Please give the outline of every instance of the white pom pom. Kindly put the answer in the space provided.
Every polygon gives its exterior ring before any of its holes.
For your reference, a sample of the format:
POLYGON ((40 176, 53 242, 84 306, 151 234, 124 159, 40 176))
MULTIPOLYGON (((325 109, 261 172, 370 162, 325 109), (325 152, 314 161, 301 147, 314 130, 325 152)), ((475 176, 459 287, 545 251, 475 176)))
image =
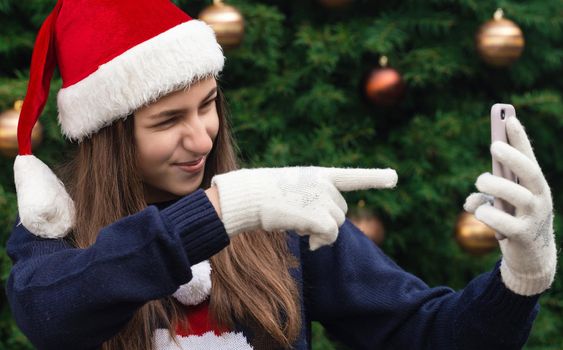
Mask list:
POLYGON ((75 213, 74 204, 61 182, 47 165, 33 155, 18 155, 14 163, 14 174, 17 196, 19 214, 22 224, 31 232, 38 236, 46 238, 58 238, 63 237, 73 228, 75 213))
POLYGON ((188 283, 181 286, 179 288, 172 296, 185 305, 197 305, 205 300, 210 295, 211 285, 211 267, 209 262, 207 260, 192 266, 191 269, 193 278, 188 283))

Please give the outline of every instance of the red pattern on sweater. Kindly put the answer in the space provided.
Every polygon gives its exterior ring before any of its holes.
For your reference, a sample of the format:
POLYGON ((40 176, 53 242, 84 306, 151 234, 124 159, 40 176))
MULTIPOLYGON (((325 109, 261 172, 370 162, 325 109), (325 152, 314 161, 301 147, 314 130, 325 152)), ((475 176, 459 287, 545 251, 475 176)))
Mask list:
POLYGON ((176 335, 185 337, 194 335, 199 336, 212 330, 217 335, 229 331, 229 329, 220 327, 217 324, 209 315, 209 299, 207 299, 203 302, 194 306, 184 306, 185 314, 184 312, 186 322, 180 322, 176 329, 176 335))

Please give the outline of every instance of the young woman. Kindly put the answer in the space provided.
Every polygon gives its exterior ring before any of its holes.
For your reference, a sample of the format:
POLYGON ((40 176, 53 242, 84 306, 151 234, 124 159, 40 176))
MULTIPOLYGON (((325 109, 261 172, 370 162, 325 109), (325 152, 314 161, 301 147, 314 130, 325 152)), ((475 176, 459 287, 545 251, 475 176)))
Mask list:
POLYGON ((166 0, 105 1, 93 2, 61 0, 40 30, 34 51, 29 86, 19 124, 20 153, 14 167, 20 214, 6 248, 14 264, 6 288, 16 323, 38 349, 310 349, 310 322, 319 320, 333 336, 356 349, 479 349, 522 348, 536 314, 538 296, 552 284, 556 264, 550 192, 522 127, 515 118, 507 127, 511 145, 496 142, 491 149, 493 156, 518 174, 520 186, 485 173, 476 181, 480 192, 469 196, 465 208, 508 238, 500 241, 503 258, 490 272, 481 275, 457 292, 445 287, 432 288, 401 269, 345 218, 347 205, 339 191, 394 187, 398 178, 392 169, 342 169, 311 167, 238 169, 223 97, 216 79, 223 66, 223 55, 210 28, 192 19, 166 0), (54 64, 58 64, 64 83, 58 95, 59 118, 64 135, 79 142, 74 158, 58 172, 62 182, 31 152, 29 136, 44 104, 54 64), (491 194, 507 200, 518 209, 513 217, 490 206, 491 194))

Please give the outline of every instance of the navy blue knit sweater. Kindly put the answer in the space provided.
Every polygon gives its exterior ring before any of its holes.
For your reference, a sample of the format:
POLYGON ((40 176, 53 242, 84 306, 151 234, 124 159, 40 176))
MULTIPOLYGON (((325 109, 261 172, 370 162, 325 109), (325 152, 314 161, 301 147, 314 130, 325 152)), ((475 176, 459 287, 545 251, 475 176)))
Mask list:
MULTIPOLYGON (((122 219, 102 229, 94 245, 86 249, 73 248, 64 239, 45 239, 34 236, 21 225, 15 225, 6 249, 14 264, 5 289, 17 324, 38 349, 95 349, 118 332, 145 302, 170 295, 191 279, 190 266, 209 258, 230 243, 221 221, 203 191, 199 190, 165 207, 150 206, 137 214, 122 219)), ((501 281, 498 265, 491 271, 476 278, 458 293, 446 287, 430 288, 418 278, 402 270, 347 220, 340 230, 339 237, 333 246, 310 252, 305 239, 289 231, 288 241, 291 252, 301 260, 300 267, 290 271, 300 287, 304 323, 295 349, 310 349, 310 321, 320 321, 335 338, 357 349, 519 349, 525 343, 538 310, 537 297, 519 296, 508 290, 501 281)), ((239 328, 252 342, 252 335, 241 324, 239 328)))

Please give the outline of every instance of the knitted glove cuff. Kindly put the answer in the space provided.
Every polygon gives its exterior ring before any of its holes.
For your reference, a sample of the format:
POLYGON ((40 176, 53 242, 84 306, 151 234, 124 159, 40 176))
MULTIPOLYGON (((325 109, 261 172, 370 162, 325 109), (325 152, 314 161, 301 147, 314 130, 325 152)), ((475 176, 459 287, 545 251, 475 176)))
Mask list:
POLYGON ((550 287, 554 279, 556 268, 557 260, 554 243, 552 244, 547 254, 543 255, 541 263, 541 269, 523 272, 519 272, 511 269, 505 258, 503 258, 500 268, 502 279, 507 288, 520 295, 530 296, 542 293, 550 287))
POLYGON ((260 189, 261 185, 258 178, 252 176, 246 169, 243 169, 225 174, 217 175, 212 178, 211 184, 218 188, 219 197, 223 223, 226 231, 229 237, 245 231, 255 229, 260 227, 259 205, 263 200, 260 189))

